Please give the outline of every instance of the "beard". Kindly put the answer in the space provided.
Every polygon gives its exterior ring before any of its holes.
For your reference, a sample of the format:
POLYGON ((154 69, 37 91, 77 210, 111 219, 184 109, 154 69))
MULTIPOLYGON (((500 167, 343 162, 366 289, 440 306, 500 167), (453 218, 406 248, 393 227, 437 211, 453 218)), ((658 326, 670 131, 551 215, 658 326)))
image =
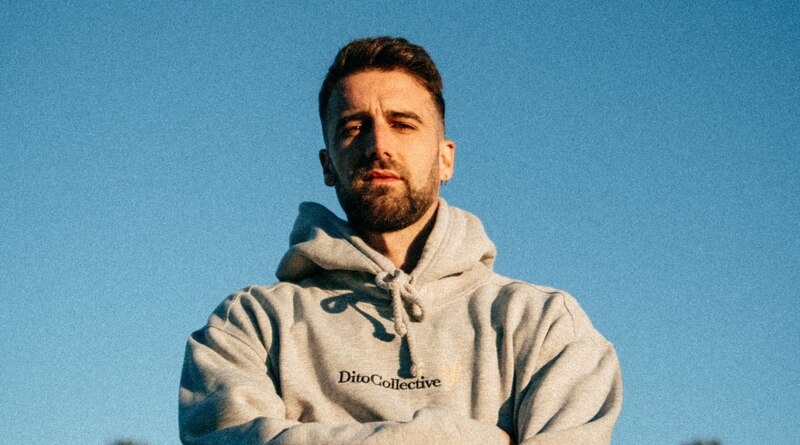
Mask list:
POLYGON ((353 229, 375 232, 394 232, 407 227, 420 219, 429 208, 437 201, 439 180, 438 163, 434 163, 429 176, 421 188, 415 190, 408 182, 408 170, 393 161, 381 160, 367 161, 355 167, 350 184, 344 184, 340 177, 336 179, 335 186, 337 197, 353 229), (392 170, 401 176, 402 186, 399 190, 396 184, 373 184, 363 179, 368 172, 375 168, 392 170))

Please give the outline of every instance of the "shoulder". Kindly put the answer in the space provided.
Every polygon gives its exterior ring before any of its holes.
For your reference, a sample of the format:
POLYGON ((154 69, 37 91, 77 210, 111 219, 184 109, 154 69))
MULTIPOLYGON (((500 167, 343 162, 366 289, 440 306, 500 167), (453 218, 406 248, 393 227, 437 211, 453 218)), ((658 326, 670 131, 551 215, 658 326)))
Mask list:
POLYGON ((573 296, 562 290, 546 286, 531 283, 506 277, 495 273, 486 284, 495 288, 497 293, 497 298, 509 302, 520 303, 531 306, 560 305, 565 309, 572 306, 578 306, 577 302, 573 296))
POLYGON ((317 301, 328 292, 308 279, 297 283, 289 282, 279 282, 268 285, 252 285, 236 291, 223 300, 216 308, 208 319, 207 327, 219 329, 233 334, 244 333, 249 337, 266 331, 292 320, 297 306, 307 299, 317 301))
POLYGON ((241 289, 233 293, 223 300, 212 315, 222 319, 228 318, 230 314, 240 308, 244 308, 268 310, 279 304, 282 301, 304 291, 304 287, 296 283, 282 282, 269 285, 252 285, 241 289))
POLYGON ((564 341, 570 341, 580 338, 595 343, 599 346, 605 346, 609 343, 597 331, 575 297, 566 291, 546 286, 538 285, 497 275, 492 280, 494 285, 498 286, 496 301, 496 306, 509 322, 513 321, 516 328, 524 330, 536 330, 543 334, 559 337, 564 341))

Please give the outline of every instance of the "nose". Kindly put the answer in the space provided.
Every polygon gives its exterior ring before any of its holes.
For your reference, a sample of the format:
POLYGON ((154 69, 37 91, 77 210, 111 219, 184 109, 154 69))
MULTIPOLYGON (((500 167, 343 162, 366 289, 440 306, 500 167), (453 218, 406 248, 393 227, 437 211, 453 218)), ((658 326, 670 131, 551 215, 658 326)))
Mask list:
POLYGON ((378 122, 373 122, 368 140, 366 141, 366 155, 369 157, 374 157, 378 159, 389 158, 393 158, 393 149, 391 129, 386 122, 376 121, 378 122))

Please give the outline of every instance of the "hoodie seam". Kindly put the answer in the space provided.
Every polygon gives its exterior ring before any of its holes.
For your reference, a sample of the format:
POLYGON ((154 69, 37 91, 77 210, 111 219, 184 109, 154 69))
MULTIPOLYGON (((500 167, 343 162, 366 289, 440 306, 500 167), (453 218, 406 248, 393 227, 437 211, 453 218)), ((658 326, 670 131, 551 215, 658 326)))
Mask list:
POLYGON ((364 252, 355 245, 348 238, 346 245, 352 250, 358 253, 361 258, 367 260, 367 262, 374 266, 378 271, 370 271, 370 273, 375 274, 383 268, 378 264, 364 252))
MULTIPOLYGON (((565 292, 555 289, 550 288, 546 289, 540 286, 517 280, 511 280, 510 284, 518 284, 544 294, 557 297, 561 305, 567 314, 569 315, 570 325, 573 340, 577 340, 583 337, 578 335, 576 319, 574 312, 572 311, 567 303, 567 295, 565 292)), ((589 339, 594 343, 597 344, 593 339, 589 339)))
MULTIPOLYGON (((447 296, 447 302, 442 306, 446 306, 455 302, 461 298, 470 294, 480 287, 492 283, 493 279, 499 275, 481 263, 479 267, 483 268, 483 276, 478 276, 475 278, 473 283, 460 290, 455 291, 447 296)), ((424 289, 423 292, 427 292, 424 289)))
POLYGON ((475 282, 457 294, 457 297, 460 297, 472 292, 479 287, 484 285, 490 282, 491 278, 496 274, 490 269, 481 263, 480 265, 483 269, 483 273, 486 277, 476 277, 475 282))
POLYGON ((586 340, 592 343, 597 349, 605 349, 612 345, 609 341, 604 339, 604 342, 598 342, 594 335, 584 335, 578 332, 576 318, 574 311, 567 302, 568 298, 568 294, 563 291, 555 289, 547 293, 549 294, 558 296, 561 304, 566 312, 570 317, 573 339, 573 341, 577 341, 586 340))
POLYGON ((208 328, 218 331, 233 339, 237 340, 240 343, 246 347, 256 355, 260 359, 259 363, 252 360, 248 360, 252 363, 260 366, 265 364, 267 360, 267 357, 263 357, 249 342, 242 338, 238 335, 231 332, 221 326, 217 326, 213 324, 209 323, 208 328))
POLYGON ((419 273, 415 270, 411 272, 415 279, 424 275, 430 268, 433 263, 435 258, 438 258, 443 246, 447 245, 446 241, 450 239, 452 235, 452 230, 449 229, 452 224, 452 216, 449 207, 441 201, 439 203, 439 208, 437 211, 437 218, 440 218, 439 213, 443 214, 447 211, 446 220, 446 226, 442 228, 444 235, 438 241, 431 254, 427 256, 424 268, 419 271, 419 273))

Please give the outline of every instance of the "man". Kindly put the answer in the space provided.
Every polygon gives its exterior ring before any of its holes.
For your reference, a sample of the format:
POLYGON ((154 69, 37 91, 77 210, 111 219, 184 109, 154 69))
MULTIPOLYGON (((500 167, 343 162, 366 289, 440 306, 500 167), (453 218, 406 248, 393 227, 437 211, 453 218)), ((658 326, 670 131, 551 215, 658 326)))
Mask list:
POLYGON ((334 187, 347 219, 345 223, 319 204, 303 203, 290 238, 291 246, 278 267, 279 284, 250 287, 226 299, 210 318, 207 326, 189 337, 179 397, 181 440, 187 444, 390 444, 446 443, 607 444, 621 407, 622 392, 619 364, 612 345, 597 333, 574 299, 562 292, 505 278, 491 271, 495 250, 477 217, 448 205, 439 196, 440 183, 452 177, 455 145, 445 137, 441 78, 425 50, 402 39, 375 38, 352 41, 339 52, 321 88, 319 107, 326 147, 319 153, 325 184, 334 187))

